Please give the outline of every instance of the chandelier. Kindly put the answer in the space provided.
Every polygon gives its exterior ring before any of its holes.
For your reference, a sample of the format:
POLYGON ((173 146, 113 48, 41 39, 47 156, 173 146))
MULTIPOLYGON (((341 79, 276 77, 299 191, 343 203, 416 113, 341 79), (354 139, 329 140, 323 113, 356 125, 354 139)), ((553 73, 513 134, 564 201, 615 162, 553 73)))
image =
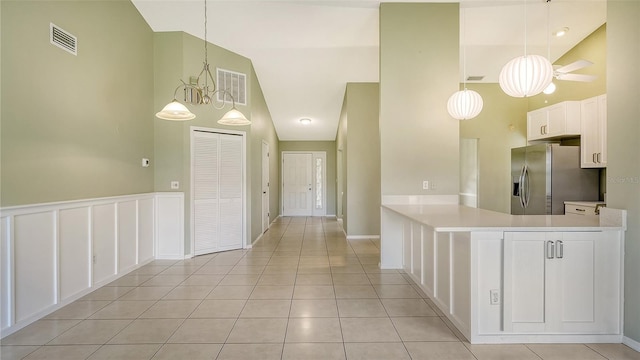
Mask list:
POLYGON ((208 62, 207 39, 207 1, 204 1, 204 58, 203 67, 195 81, 186 82, 180 79, 181 84, 176 87, 173 100, 163 108, 160 112, 156 113, 156 117, 166 120, 181 121, 194 119, 196 115, 190 112, 188 108, 177 100, 177 96, 178 90, 182 88, 185 99, 190 98, 194 102, 198 104, 211 105, 216 109, 222 109, 226 104, 227 97, 231 99, 232 107, 218 122, 218 124, 239 126, 246 125, 250 125, 251 121, 246 118, 235 106, 235 99, 229 91, 222 89, 217 89, 214 79, 210 71, 210 67, 208 62), (221 105, 217 106, 212 98, 219 93, 223 96, 221 105))

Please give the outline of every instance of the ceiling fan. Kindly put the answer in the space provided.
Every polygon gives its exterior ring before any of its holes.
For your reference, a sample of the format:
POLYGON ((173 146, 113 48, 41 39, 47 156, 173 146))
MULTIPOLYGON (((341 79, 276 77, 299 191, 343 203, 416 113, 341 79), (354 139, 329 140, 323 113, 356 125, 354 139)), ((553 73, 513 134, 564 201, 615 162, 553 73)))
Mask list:
POLYGON ((572 74, 571 72, 593 65, 593 63, 587 60, 579 60, 564 66, 560 65, 554 65, 554 70, 553 75, 555 79, 560 80, 588 82, 594 81, 598 77, 594 75, 580 74, 572 74))

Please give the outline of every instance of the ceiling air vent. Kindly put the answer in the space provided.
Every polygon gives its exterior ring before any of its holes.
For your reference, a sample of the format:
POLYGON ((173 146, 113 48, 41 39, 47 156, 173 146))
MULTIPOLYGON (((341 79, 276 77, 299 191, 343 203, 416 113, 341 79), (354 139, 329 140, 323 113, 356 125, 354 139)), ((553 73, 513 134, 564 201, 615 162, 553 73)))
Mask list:
POLYGON ((479 81, 483 80, 485 76, 468 76, 467 79, 467 81, 479 81))
POLYGON ((72 54, 77 56, 77 37, 73 35, 54 24, 50 22, 50 43, 72 54))
MULTIPOLYGON (((246 94, 246 74, 231 71, 219 68, 217 68, 217 85, 218 89, 227 91, 232 95, 235 100, 235 103, 241 105, 247 105, 246 94)), ((218 92, 218 101, 226 101, 231 102, 231 98, 226 94, 222 92, 218 92)))

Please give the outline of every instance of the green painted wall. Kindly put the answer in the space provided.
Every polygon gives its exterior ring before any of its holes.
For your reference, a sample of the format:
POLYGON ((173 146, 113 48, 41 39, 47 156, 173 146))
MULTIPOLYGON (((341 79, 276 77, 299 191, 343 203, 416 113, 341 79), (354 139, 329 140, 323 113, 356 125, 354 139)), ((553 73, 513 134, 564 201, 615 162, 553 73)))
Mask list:
POLYGON ((484 209, 507 213, 510 213, 511 165, 511 149, 515 147, 526 146, 526 123, 527 99, 510 97, 503 92, 498 84, 467 84, 468 89, 477 91, 483 98, 483 111, 475 118, 460 122, 460 138, 478 138, 478 162, 479 168, 478 185, 478 207, 484 209))
POLYGON ((592 82, 582 82, 553 80, 557 87, 555 93, 548 95, 542 93, 529 98, 529 111, 552 105, 559 102, 571 100, 581 100, 606 93, 607 87, 606 77, 607 61, 607 30, 605 24, 600 27, 553 63, 556 65, 567 65, 575 61, 583 59, 593 62, 594 64, 585 68, 575 71, 576 74, 581 74, 596 75, 597 79, 592 82))
POLYGON ((609 0, 607 4, 607 97, 608 119, 607 144, 608 156, 607 179, 607 206, 628 210, 628 225, 625 242, 625 322, 624 335, 640 343, 640 267, 640 160, 640 145, 638 141, 640 137, 640 103, 636 97, 640 90, 640 69, 637 64, 640 53, 640 28, 638 21, 640 17, 640 1, 609 0))
MULTIPOLYGON (((261 233, 261 208, 262 202, 260 186, 261 180, 261 141, 265 138, 277 152, 277 136, 265 101, 252 65, 249 59, 217 46, 209 43, 207 48, 210 68, 215 77, 215 67, 247 74, 247 106, 237 105, 238 109, 253 122, 250 126, 233 127, 218 125, 217 121, 231 108, 229 104, 223 109, 216 109, 209 105, 187 105, 196 116, 194 120, 183 122, 172 122, 155 118, 155 154, 156 158, 155 177, 155 191, 181 191, 185 193, 185 254, 191 253, 191 169, 190 130, 192 126, 216 129, 226 129, 245 132, 247 137, 247 168, 246 166, 248 216, 245 229, 252 243, 261 233), (180 181, 180 190, 171 190, 169 183, 174 180, 180 181)), ((204 44, 203 40, 182 32, 154 33, 154 50, 157 58, 154 64, 155 96, 155 113, 172 100, 174 88, 180 84, 179 79, 187 80, 191 76, 197 76, 201 69, 204 56, 204 44)), ((276 209, 271 215, 278 216, 277 205, 278 194, 277 190, 270 200, 270 208, 276 209)))
POLYGON ((1 1, 2 75, 1 144, 1 180, 2 206, 18 205, 149 192, 153 191, 153 167, 141 168, 141 159, 153 157, 153 33, 130 1, 1 1), (74 56, 49 43, 49 27, 50 21, 78 37, 78 56, 74 56))
MULTIPOLYGON (((326 151, 326 182, 327 186, 326 201, 326 215, 331 216, 336 214, 336 142, 334 141, 279 141, 279 164, 282 164, 282 151, 326 151)), ((282 209, 282 202, 279 198, 279 208, 282 209)), ((282 188, 282 182, 280 177, 279 187, 282 188)))
POLYGON ((345 90, 336 137, 336 182, 337 186, 336 193, 336 214, 337 218, 342 219, 342 226, 344 231, 348 234, 348 221, 347 202, 348 198, 347 185, 347 171, 348 141, 348 118, 347 113, 348 97, 345 90))
POLYGON ((459 72, 459 3, 382 3, 380 7, 380 120, 381 150, 381 195, 421 195, 458 194, 459 186, 459 122, 448 115, 446 105, 449 96, 458 90, 459 72), (436 190, 422 190, 422 180, 428 180, 437 185, 436 190))
POLYGON ((378 125, 379 121, 379 83, 348 83, 346 90, 346 116, 348 120, 347 126, 349 131, 349 150, 343 160, 343 165, 346 183, 346 192, 349 197, 344 197, 343 212, 346 216, 343 222, 347 236, 380 235, 380 175, 380 138, 378 125))
POLYGON ((277 218, 279 214, 279 201, 280 195, 278 186, 280 173, 279 160, 279 140, 267 105, 255 71, 252 66, 251 73, 252 95, 251 118, 252 122, 250 139, 251 183, 251 238, 254 242, 262 233, 262 141, 266 142, 269 146, 269 180, 270 184, 269 189, 269 223, 277 218))

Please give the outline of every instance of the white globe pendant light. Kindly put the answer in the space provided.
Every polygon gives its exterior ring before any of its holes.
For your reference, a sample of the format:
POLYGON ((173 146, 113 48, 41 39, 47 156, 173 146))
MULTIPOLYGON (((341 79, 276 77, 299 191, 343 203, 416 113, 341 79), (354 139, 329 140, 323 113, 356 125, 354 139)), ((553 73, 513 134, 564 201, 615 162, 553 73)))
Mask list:
POLYGON ((530 97, 538 94, 547 88, 552 81, 553 77, 553 66, 547 58, 539 55, 527 55, 527 1, 524 0, 524 25, 525 29, 524 54, 509 61, 502 69, 499 76, 499 84, 503 91, 508 95, 514 97, 530 97))
POLYGON ((447 107, 449 114, 454 118, 460 120, 467 120, 476 117, 481 111, 483 107, 483 99, 478 92, 464 88, 464 90, 455 92, 448 100, 447 107))
POLYGON ((528 97, 536 95, 542 92, 551 82, 553 78, 553 68, 551 64, 545 57, 538 55, 524 55, 511 60, 502 69, 499 78, 499 83, 503 91, 508 95, 515 97, 528 97))
POLYGON ((464 44, 464 38, 465 32, 464 28, 466 16, 462 8, 463 14, 463 32, 462 30, 463 40, 463 90, 458 91, 449 97, 447 104, 448 113, 454 118, 460 120, 467 120, 476 117, 481 111, 483 107, 483 100, 480 94, 478 92, 466 89, 466 44, 464 44))

